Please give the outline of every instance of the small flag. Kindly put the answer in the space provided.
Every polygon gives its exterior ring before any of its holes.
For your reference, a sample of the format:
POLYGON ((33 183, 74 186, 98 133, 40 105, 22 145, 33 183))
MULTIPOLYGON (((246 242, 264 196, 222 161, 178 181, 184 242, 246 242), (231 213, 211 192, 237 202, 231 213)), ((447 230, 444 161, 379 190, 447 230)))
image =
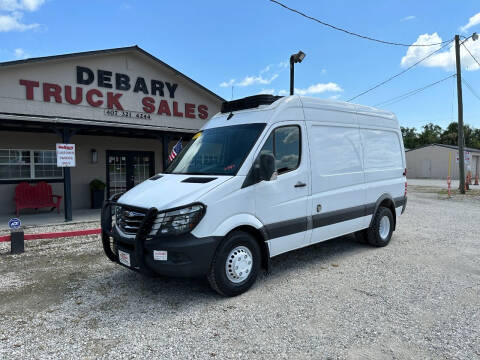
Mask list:
POLYGON ((169 160, 171 163, 180 152, 181 152, 182 148, 182 138, 180 138, 180 139, 177 143, 173 148, 169 156, 169 160))

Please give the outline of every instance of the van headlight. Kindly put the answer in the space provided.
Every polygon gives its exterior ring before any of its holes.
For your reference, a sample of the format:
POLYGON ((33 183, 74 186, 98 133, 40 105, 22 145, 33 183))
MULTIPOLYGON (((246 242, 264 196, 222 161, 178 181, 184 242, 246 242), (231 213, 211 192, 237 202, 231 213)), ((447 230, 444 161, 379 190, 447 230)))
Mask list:
POLYGON ((159 213, 153 224, 150 234, 152 236, 159 236, 178 235, 192 231, 202 218, 205 213, 205 206, 201 204, 193 204, 186 207, 159 213))

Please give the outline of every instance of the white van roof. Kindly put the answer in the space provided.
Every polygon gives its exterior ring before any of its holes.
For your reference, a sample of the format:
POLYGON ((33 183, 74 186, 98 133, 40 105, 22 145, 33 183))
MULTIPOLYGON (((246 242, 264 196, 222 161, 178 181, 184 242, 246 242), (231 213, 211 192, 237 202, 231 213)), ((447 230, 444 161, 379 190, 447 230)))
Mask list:
POLYGON ((334 100, 323 99, 294 95, 292 96, 282 97, 268 105, 258 105, 257 107, 220 113, 216 114, 204 127, 205 128, 242 124, 252 122, 265 122, 269 124, 287 120, 303 119, 309 121, 327 122, 331 124, 337 121, 343 123, 354 123, 359 125, 374 126, 399 129, 399 125, 396 116, 390 112, 372 107, 334 100), (334 113, 349 113, 358 115, 356 117, 335 115, 334 113), (332 112, 331 116, 325 116, 325 112, 332 112), (232 112, 234 115, 227 119, 232 112))

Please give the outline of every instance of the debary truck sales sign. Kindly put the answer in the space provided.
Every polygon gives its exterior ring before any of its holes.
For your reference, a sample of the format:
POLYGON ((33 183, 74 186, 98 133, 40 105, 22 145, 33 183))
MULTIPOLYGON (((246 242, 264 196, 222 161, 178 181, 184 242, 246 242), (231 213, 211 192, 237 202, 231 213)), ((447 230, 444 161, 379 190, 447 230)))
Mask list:
POLYGON ((208 106, 201 104, 185 103, 180 105, 178 101, 174 100, 178 84, 154 79, 146 79, 141 76, 133 78, 126 74, 102 69, 93 70, 87 67, 76 66, 76 85, 95 85, 97 88, 85 89, 81 86, 64 85, 48 82, 41 82, 29 79, 20 79, 18 84, 24 87, 26 100, 34 100, 46 102, 65 103, 72 105, 78 105, 85 101, 89 106, 106 108, 105 115, 128 117, 139 116, 128 112, 121 103, 124 92, 130 91, 136 94, 143 94, 139 106, 143 113, 140 117, 149 119, 151 114, 188 118, 193 119, 197 118, 202 119, 208 119, 208 106), (41 98, 35 98, 34 89, 41 88, 41 98), (106 89, 106 94, 99 89, 106 89), (170 101, 161 98, 172 99, 170 101))
POLYGON ((219 111, 223 99, 188 77, 140 49, 127 47, 125 50, 105 51, 97 53, 71 54, 49 58, 41 58, 12 63, 0 68, 0 113, 23 121, 66 122, 95 126, 143 127, 165 131, 197 132, 211 116, 219 111))

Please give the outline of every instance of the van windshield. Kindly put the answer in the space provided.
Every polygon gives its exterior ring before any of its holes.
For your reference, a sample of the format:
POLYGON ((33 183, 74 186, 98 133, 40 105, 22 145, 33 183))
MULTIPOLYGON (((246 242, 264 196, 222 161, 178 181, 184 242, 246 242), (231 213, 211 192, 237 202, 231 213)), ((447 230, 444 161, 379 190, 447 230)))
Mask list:
POLYGON ((235 175, 243 163, 245 159, 263 130, 266 124, 262 123, 254 123, 250 124, 235 125, 208 129, 196 134, 189 143, 170 165, 165 173, 179 174, 200 175, 235 175))

